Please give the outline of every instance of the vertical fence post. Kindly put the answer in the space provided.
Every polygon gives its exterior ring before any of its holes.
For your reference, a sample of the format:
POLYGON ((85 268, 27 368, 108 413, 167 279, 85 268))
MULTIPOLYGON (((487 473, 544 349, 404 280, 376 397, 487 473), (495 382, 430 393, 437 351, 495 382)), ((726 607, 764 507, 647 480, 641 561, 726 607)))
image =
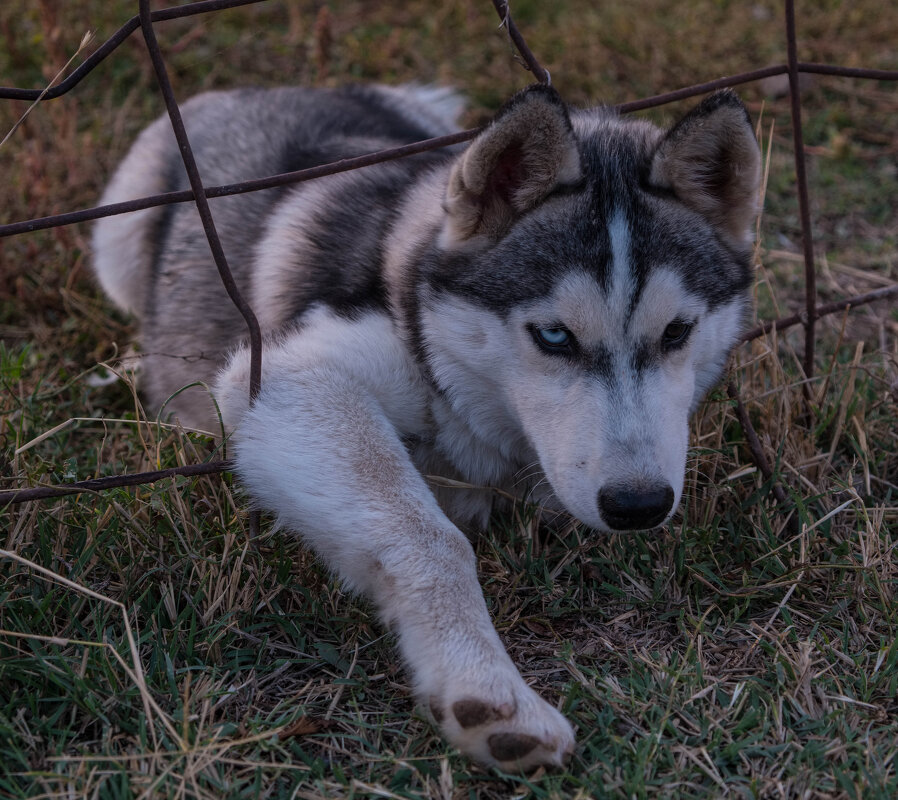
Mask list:
POLYGON ((786 0, 785 6, 786 22, 788 67, 794 153, 805 270, 805 342, 803 367, 806 378, 812 378, 814 371, 816 305, 817 294, 812 232, 802 126, 801 105, 794 0, 786 0))
POLYGON ((249 394, 251 403, 255 399, 259 391, 261 379, 261 332, 256 316, 236 285, 215 227, 207 195, 186 131, 177 101, 176 101, 165 63, 154 32, 149 5, 150 0, 138 0, 140 25, 152 62, 193 193, 194 198, 215 263, 227 293, 244 318, 249 330, 251 346, 251 359, 249 394))
MULTIPOLYGON (((254 402, 260 390, 261 382, 261 360, 262 350, 260 326, 252 309, 239 290, 229 266, 215 226, 207 195, 186 131, 168 75, 165 63, 154 32, 149 5, 150 0, 138 0, 140 24, 153 65, 194 196, 194 200, 219 274, 229 296, 244 318, 249 330, 251 358, 248 390, 250 403, 254 402)), ((249 522, 250 536, 256 539, 260 530, 261 512, 254 508, 250 513, 249 522)))

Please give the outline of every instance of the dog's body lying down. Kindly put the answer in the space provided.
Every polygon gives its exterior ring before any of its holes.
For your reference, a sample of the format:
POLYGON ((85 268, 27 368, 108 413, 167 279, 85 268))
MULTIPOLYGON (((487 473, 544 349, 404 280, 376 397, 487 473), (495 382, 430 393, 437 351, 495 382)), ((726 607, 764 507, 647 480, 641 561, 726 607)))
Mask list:
MULTIPOLYGON (((683 486, 689 414, 721 373, 746 317, 752 276, 749 252, 759 184, 759 151, 746 111, 732 93, 714 94, 667 132, 603 109, 572 111, 547 87, 532 87, 513 98, 469 146, 396 161, 295 186, 210 201, 229 261, 266 334, 261 395, 250 408, 244 323, 222 289, 194 207, 168 206, 99 221, 95 234, 96 271, 109 296, 141 319, 142 387, 151 405, 206 431, 219 428, 209 395, 195 388, 168 398, 197 379, 213 385, 227 431, 232 432, 238 473, 255 500, 303 537, 351 588, 370 598, 396 633, 416 691, 450 741, 478 761, 510 769, 562 763, 575 744, 571 725, 523 682, 491 624, 477 578, 473 550, 459 527, 486 524, 492 496, 487 490, 433 490, 421 475, 438 474, 483 487, 512 486, 526 473, 530 496, 601 531, 651 528, 666 522, 678 504, 683 486)), ((430 88, 373 88, 244 90, 203 94, 182 107, 205 184, 224 184, 331 161, 451 132, 459 105, 453 94, 430 88)), ((166 118, 147 128, 110 183, 103 203, 187 187, 183 166, 166 118)))

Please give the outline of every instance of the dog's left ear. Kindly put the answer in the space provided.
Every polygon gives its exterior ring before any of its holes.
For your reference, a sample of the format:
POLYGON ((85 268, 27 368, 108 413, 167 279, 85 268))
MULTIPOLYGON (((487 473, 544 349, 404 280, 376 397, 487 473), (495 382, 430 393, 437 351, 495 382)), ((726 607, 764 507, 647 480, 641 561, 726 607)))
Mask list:
POLYGON ((460 157, 450 176, 446 199, 447 223, 443 239, 445 246, 452 247, 482 238, 493 241, 500 239, 520 215, 532 209, 559 185, 576 183, 582 176, 580 156, 566 107, 555 90, 545 85, 533 85, 515 95, 460 157))
POLYGON ((733 91, 727 90, 712 94, 671 128, 661 142, 653 158, 649 181, 654 186, 672 191, 684 204, 703 215, 741 246, 752 242, 754 224, 759 208, 758 194, 761 176, 760 151, 747 110, 733 91))

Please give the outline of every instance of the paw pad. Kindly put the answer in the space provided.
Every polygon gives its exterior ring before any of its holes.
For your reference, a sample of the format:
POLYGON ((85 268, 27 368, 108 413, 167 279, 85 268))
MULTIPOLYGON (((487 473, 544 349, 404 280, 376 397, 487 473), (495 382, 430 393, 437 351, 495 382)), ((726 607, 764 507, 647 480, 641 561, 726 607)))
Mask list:
POLYGON ((507 719, 514 714, 514 709, 505 704, 495 707, 476 699, 466 698, 455 702, 452 707, 453 714, 461 727, 467 729, 485 724, 496 720, 507 719))
POLYGON ((522 759, 540 744, 540 740, 533 736, 526 734, 507 732, 493 734, 488 739, 488 744, 492 755, 497 761, 504 762, 522 759))

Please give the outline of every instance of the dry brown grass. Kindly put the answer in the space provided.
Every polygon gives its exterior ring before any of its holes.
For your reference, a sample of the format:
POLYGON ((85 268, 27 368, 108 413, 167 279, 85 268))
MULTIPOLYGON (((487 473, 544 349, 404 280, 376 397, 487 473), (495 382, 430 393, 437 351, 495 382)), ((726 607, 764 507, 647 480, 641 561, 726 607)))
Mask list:
MULTIPOLYGON (((895 597, 898 574, 898 316, 882 303, 820 324, 818 378, 803 382, 797 332, 769 336, 739 350, 731 373, 789 501, 784 508, 754 465, 730 400, 719 389, 696 416, 687 495, 680 516, 661 534, 596 538, 576 526, 556 536, 540 530, 528 508, 495 520, 491 534, 476 541, 485 590, 502 637, 528 680, 559 703, 579 727, 577 756, 568 773, 511 778, 484 773, 448 751, 410 698, 390 640, 364 604, 345 596, 298 543, 266 525, 261 539, 249 540, 240 489, 213 476, 6 508, 0 582, 0 794, 17 797, 624 797, 893 798, 898 792, 895 757, 898 674, 895 597)), ((86 377, 126 348, 131 332, 87 279, 87 228, 78 226, 0 241, 3 487, 192 463, 212 455, 211 441, 147 423, 127 381, 98 386, 86 377), (98 418, 69 425, 18 453, 17 449, 75 416, 98 418)), ((436 5, 416 1, 402 4, 265 5, 165 26, 163 41, 181 97, 204 88, 247 83, 437 80, 461 86, 473 98, 472 125, 524 81, 487 5, 473 0, 436 5)), ((631 2, 538 4, 521 0, 511 5, 530 44, 571 102, 622 101, 784 59, 779 4, 631 2)), ((897 281, 898 98, 894 86, 818 78, 805 94, 819 280, 825 300, 897 281)), ((2 222, 89 206, 136 131, 161 109, 141 47, 135 40, 67 98, 40 105, 0 150, 6 193, 2 222)), ((770 173, 759 255, 758 307, 765 318, 800 308, 802 283, 786 101, 765 88, 746 87, 743 94, 769 138, 770 173)), ((41 86, 66 62, 89 27, 102 39, 131 12, 131 5, 83 2, 0 8, 0 82, 41 86)), ((868 0, 799 8, 802 59, 895 69, 896 9, 868 0)), ((27 104, 1 103, 0 134, 20 118, 27 104)))

